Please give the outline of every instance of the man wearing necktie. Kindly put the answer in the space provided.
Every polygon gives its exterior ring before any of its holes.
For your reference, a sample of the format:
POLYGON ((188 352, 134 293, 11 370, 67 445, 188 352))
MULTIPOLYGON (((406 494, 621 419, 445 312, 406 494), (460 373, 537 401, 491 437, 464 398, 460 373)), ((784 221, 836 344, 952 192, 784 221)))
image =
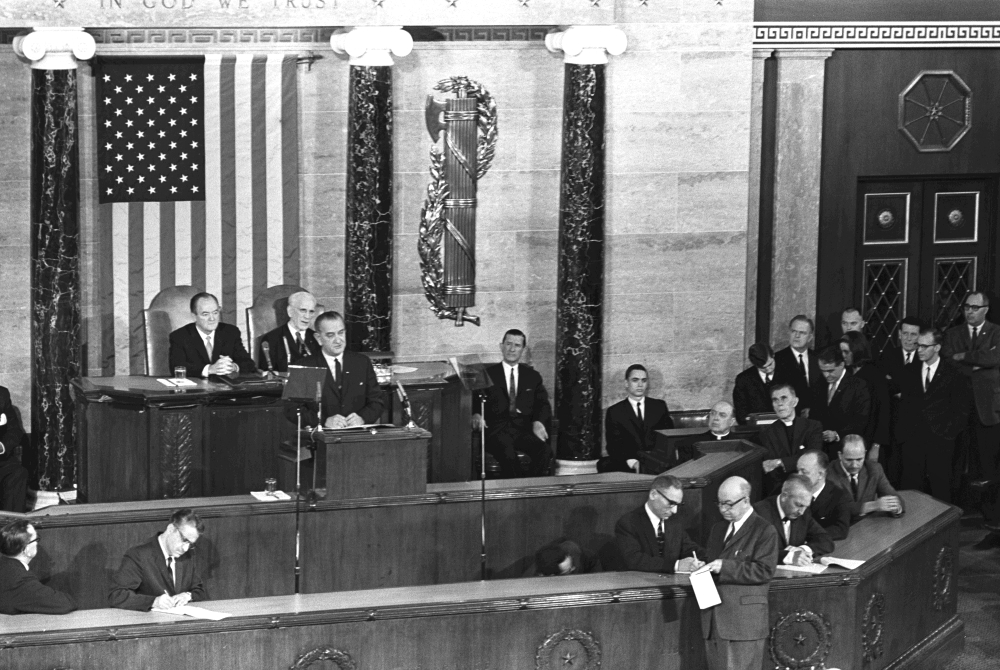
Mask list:
POLYGON ((782 542, 773 525, 756 513, 750 502, 751 488, 749 482, 740 477, 729 477, 719 486, 717 504, 723 519, 712 527, 706 549, 709 570, 717 576, 716 581, 721 603, 701 612, 701 627, 705 643, 708 670, 759 670, 763 665, 765 644, 769 631, 768 596, 770 580, 774 575, 782 542))
POLYGON ((737 375, 734 385, 733 400, 737 422, 742 425, 747 423, 748 414, 769 413, 773 412, 770 394, 771 388, 782 380, 776 376, 776 365, 774 353, 768 343, 755 343, 749 348, 748 355, 751 366, 737 375))
POLYGON ((788 477, 782 485, 780 494, 766 498, 754 504, 754 509, 761 517, 770 522, 779 534, 782 550, 779 556, 781 563, 786 565, 807 566, 822 556, 832 553, 834 549, 834 542, 825 529, 812 518, 810 507, 812 501, 810 481, 797 473, 788 477))
MULTIPOLYGON (((261 343, 267 342, 271 368, 276 372, 286 372, 289 364, 297 365, 302 358, 320 353, 321 347, 315 336, 315 332, 312 326, 316 311, 317 303, 312 294, 306 291, 300 291, 289 296, 286 310, 289 318, 288 322, 266 333, 261 339, 261 343)), ((258 367, 263 370, 269 369, 268 358, 261 346, 258 356, 258 367)))
POLYGON ((653 480, 646 503, 621 517, 615 525, 615 539, 618 552, 623 562, 623 569, 662 573, 691 572, 703 566, 703 562, 697 558, 699 553, 704 557, 704 550, 692 541, 684 527, 680 512, 683 505, 683 487, 681 481, 672 475, 660 475, 653 480))
POLYGON ((837 461, 832 463, 828 471, 829 479, 838 484, 851 495, 851 524, 855 523, 863 517, 873 513, 885 513, 897 517, 902 515, 904 510, 902 500, 885 475, 880 465, 874 462, 866 461, 866 451, 864 439, 858 435, 847 435, 837 461))
MULTIPOLYGON (((989 298, 983 291, 967 294, 963 306, 965 323, 951 328, 945 333, 940 356, 957 364, 962 373, 970 379, 975 403, 969 427, 968 473, 973 486, 984 487, 999 480, 1000 434, 1000 327, 986 320, 990 307, 989 298)), ((965 470, 963 460, 959 457, 956 470, 965 470)))
POLYGON ((898 423, 901 393, 901 380, 905 368, 920 365, 916 349, 917 341, 922 323, 917 317, 907 316, 900 322, 897 333, 898 346, 889 346, 883 351, 878 364, 888 380, 890 398, 889 402, 890 442, 881 446, 879 454, 879 461, 884 467, 886 475, 893 484, 898 484, 900 475, 901 459, 896 443, 895 429, 898 423))
POLYGON ((481 400, 477 393, 472 420, 474 430, 478 431, 485 422, 486 441, 485 449, 497 460, 503 477, 536 476, 547 474, 550 468, 552 453, 548 443, 551 417, 551 409, 541 375, 530 366, 520 362, 527 345, 526 335, 521 330, 511 329, 504 334, 500 346, 502 361, 485 369, 493 385, 485 391, 485 400, 481 400), (521 465, 518 452, 526 454, 530 461, 526 470, 521 465))
POLYGON ((800 313, 792 318, 789 324, 789 346, 774 353, 776 375, 781 379, 793 384, 799 401, 798 411, 805 416, 810 416, 811 409, 818 403, 822 402, 826 386, 819 369, 815 353, 809 346, 814 337, 815 328, 812 319, 800 313))
POLYGON ((256 367, 244 346, 241 333, 238 327, 220 321, 220 304, 214 295, 203 292, 191 297, 190 308, 195 320, 169 334, 169 365, 171 370, 179 366, 185 366, 188 377, 206 377, 214 375, 235 377, 241 373, 251 373, 256 371, 256 367))
POLYGON ((826 383, 826 387, 823 399, 814 405, 809 417, 819 421, 823 426, 823 438, 828 455, 834 455, 839 451, 841 438, 849 434, 863 434, 868 424, 871 407, 871 397, 867 384, 861 379, 847 373, 845 362, 839 345, 832 345, 823 349, 818 355, 819 369, 826 383))
POLYGON ((917 349, 920 365, 906 369, 901 380, 902 393, 899 420, 896 431, 902 463, 900 488, 924 490, 927 485, 933 496, 945 502, 951 502, 953 457, 957 438, 968 427, 970 410, 973 410, 972 390, 969 379, 956 364, 941 356, 943 335, 939 329, 922 329, 917 339, 917 349))
MULTIPOLYGON (((346 327, 343 317, 336 311, 327 311, 315 318, 315 338, 321 346, 321 352, 299 359, 297 365, 309 367, 326 368, 327 372, 322 389, 322 424, 329 428, 343 428, 375 423, 380 419, 385 401, 369 356, 346 350, 346 327)), ((314 411, 315 402, 304 407, 303 422, 308 425, 315 425, 319 420, 314 411)))
POLYGON ((607 457, 600 459, 597 465, 599 472, 636 472, 639 465, 638 456, 639 452, 667 446, 667 439, 656 431, 675 427, 665 401, 647 396, 649 384, 648 373, 644 365, 632 364, 625 372, 626 399, 607 407, 605 419, 605 432, 607 457))

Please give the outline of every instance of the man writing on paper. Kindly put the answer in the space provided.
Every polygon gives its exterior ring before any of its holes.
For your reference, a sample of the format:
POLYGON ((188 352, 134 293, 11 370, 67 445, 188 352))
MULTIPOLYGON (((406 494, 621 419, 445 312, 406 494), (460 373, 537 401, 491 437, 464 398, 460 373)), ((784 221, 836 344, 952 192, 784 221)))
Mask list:
POLYGON ((125 554, 119 568, 113 576, 108 602, 112 607, 142 611, 153 609, 168 609, 188 604, 192 601, 205 601, 209 596, 204 587, 194 559, 189 550, 193 548, 205 528, 203 523, 196 513, 190 509, 179 509, 173 513, 170 522, 164 531, 143 544, 130 548, 125 554))
POLYGON ((210 375, 237 377, 240 372, 251 373, 257 370, 251 357, 244 347, 240 330, 235 326, 220 322, 220 306, 215 295, 203 292, 191 297, 190 308, 196 321, 169 333, 169 365, 172 370, 180 365, 186 367, 188 376, 206 378, 210 375))
POLYGON ((41 614, 66 614, 76 609, 76 604, 70 596, 55 590, 43 584, 29 569, 29 563, 37 555, 39 538, 34 526, 24 519, 7 524, 0 532, 0 614, 36 613, 41 614))
POLYGON ((626 569, 661 573, 692 572, 705 564, 696 557, 699 552, 704 556, 704 551, 690 539, 677 514, 683 504, 683 493, 681 481, 671 475, 661 475, 654 478, 646 504, 622 516, 616 524, 615 531, 616 544, 626 569))
MULTIPOLYGON (((346 351, 346 327, 343 317, 336 311, 327 311, 317 317, 315 323, 315 336, 321 347, 320 353, 300 359, 298 365, 328 369, 321 391, 323 426, 330 428, 341 428, 358 426, 379 422, 385 401, 372 364, 369 358, 363 354, 346 351)), ((318 419, 309 407, 303 411, 303 421, 309 425, 316 425, 318 419)))
POLYGON ((708 568, 715 575, 722 604, 701 611, 701 625, 706 647, 707 667, 711 670, 760 670, 763 666, 765 642, 769 633, 768 610, 769 582, 775 573, 781 541, 774 527, 754 511, 750 502, 751 488, 749 482, 740 477, 729 477, 719 487, 717 504, 724 520, 715 524, 711 529, 707 546, 708 568))
POLYGON ((817 558, 830 553, 834 550, 834 542, 826 531, 811 517, 810 506, 812 501, 810 481, 801 475, 793 474, 786 479, 779 495, 769 497, 754 504, 754 511, 772 524, 778 533, 782 548, 781 562, 786 565, 805 566, 809 565, 817 558))

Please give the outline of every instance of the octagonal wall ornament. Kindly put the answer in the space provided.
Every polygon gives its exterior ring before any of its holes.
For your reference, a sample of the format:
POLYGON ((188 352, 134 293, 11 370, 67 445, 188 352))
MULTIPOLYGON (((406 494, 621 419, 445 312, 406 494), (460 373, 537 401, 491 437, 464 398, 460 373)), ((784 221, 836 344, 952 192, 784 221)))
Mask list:
POLYGON ((899 95, 898 106, 898 129, 914 146, 920 153, 949 152, 965 135, 971 127, 972 91, 955 72, 948 70, 928 70, 920 72, 899 95))

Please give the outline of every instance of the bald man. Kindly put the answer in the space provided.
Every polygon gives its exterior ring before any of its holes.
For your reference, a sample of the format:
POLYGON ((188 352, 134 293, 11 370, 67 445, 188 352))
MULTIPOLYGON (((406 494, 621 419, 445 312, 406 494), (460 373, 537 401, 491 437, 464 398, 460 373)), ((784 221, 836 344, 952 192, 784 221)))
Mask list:
POLYGON ((858 309, 854 307, 849 307, 842 312, 841 329, 844 334, 851 331, 863 333, 866 322, 858 309))
POLYGON ((707 667, 711 670, 759 670, 763 665, 765 642, 769 632, 768 597, 769 583, 775 572, 781 541, 773 525, 756 513, 750 501, 751 488, 746 479, 731 476, 719 486, 717 505, 724 520, 712 526, 706 550, 709 569, 715 576, 722 603, 701 612, 702 633, 705 640, 707 667))
POLYGON ((780 494, 761 500, 754 505, 754 511, 771 523, 779 534, 782 548, 782 563, 786 565, 807 566, 820 557, 831 553, 834 549, 834 543, 827 532, 812 517, 810 506, 812 501, 810 481, 799 474, 792 474, 784 481, 780 494))
POLYGON ((697 453, 694 445, 699 442, 724 440, 725 439, 739 439, 731 433, 733 428, 737 423, 734 406, 726 401, 721 401, 713 405, 709 412, 708 419, 709 430, 703 433, 692 436, 678 444, 678 462, 684 462, 695 457, 697 453))
POLYGON ((811 512, 818 523, 826 529, 832 539, 839 540, 846 538, 850 527, 851 509, 851 496, 835 483, 828 480, 827 475, 829 460, 824 451, 808 450, 799 457, 796 470, 810 481, 812 499, 811 512))
POLYGON ((268 332, 262 337, 260 350, 258 354, 258 367, 262 370, 272 370, 276 372, 286 372, 289 364, 297 365, 302 358, 321 354, 321 345, 317 340, 312 326, 316 313, 317 302, 310 292, 303 291, 292 294, 288 299, 287 312, 289 319, 287 323, 268 332), (263 346, 265 342, 269 345, 266 354, 263 346))
POLYGON ((847 435, 837 461, 832 463, 827 474, 828 479, 843 488, 851 496, 851 524, 855 523, 863 517, 873 513, 885 513, 897 517, 902 515, 904 511, 902 500, 887 478, 881 466, 876 462, 867 461, 864 439, 858 435, 847 435))

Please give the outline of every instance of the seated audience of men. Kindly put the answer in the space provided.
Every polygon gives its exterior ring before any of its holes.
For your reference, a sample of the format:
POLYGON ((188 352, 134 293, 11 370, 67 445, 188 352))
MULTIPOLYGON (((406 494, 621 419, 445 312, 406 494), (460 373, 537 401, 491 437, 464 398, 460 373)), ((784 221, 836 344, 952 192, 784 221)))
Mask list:
POLYGON ((865 382, 848 374, 840 346, 832 345, 823 349, 817 356, 820 371, 826 382, 825 394, 815 400, 809 416, 822 424, 824 445, 828 455, 833 455, 838 452, 842 438, 849 434, 863 434, 868 424, 871 408, 870 394, 865 382))
POLYGON ((608 407, 605 417, 605 430, 607 457, 600 460, 597 467, 599 472, 638 472, 638 453, 653 448, 658 441, 663 442, 662 436, 655 431, 674 427, 666 401, 647 397, 649 381, 647 369, 639 364, 632 364, 626 371, 625 378, 626 398, 608 407))
POLYGON ((26 511, 27 488, 29 473, 18 458, 17 449, 25 435, 18 415, 12 403, 10 394, 7 388, 0 386, 0 509, 21 514, 26 511))
POLYGON ((66 614, 76 609, 76 604, 73 598, 42 583, 29 569, 29 564, 37 554, 39 537, 33 525, 26 520, 19 520, 8 524, 0 530, 0 614, 19 614, 26 613, 49 614, 66 614))
POLYGON ((207 377, 211 375, 236 377, 241 373, 252 373, 257 369, 245 348, 239 327, 220 322, 220 306, 216 296, 202 291, 191 298, 190 308, 195 319, 194 323, 190 323, 170 333, 169 340, 169 364, 171 371, 179 366, 185 366, 187 377, 207 377))
POLYGON ((798 474, 803 475, 810 483, 812 500, 811 511, 814 519, 825 528, 833 540, 840 540, 847 537, 851 518, 851 499, 848 493, 827 478, 829 459, 823 451, 810 450, 803 453, 798 460, 798 474))
POLYGON ((549 544, 538 550, 535 555, 535 562, 532 569, 535 576, 561 576, 573 574, 583 574, 601 571, 601 564, 596 555, 583 549, 576 542, 567 539, 549 544))
MULTIPOLYGON (((326 369, 321 392, 321 402, 317 416, 314 403, 307 403, 303 410, 303 425, 323 425, 329 428, 354 427, 377 422, 382 415, 385 399, 369 356, 355 352, 347 351, 346 325, 342 315, 334 311, 327 311, 315 318, 315 336, 321 347, 320 353, 300 358, 296 365, 326 369)), ((289 419, 294 420, 289 413, 289 419)))
POLYGON ((485 422, 486 443, 484 448, 497 460, 503 477, 540 476, 548 473, 551 465, 552 455, 549 445, 549 431, 551 427, 551 409, 541 375, 529 365, 520 362, 527 345, 527 337, 521 330, 511 329, 504 334, 500 346, 503 361, 486 368, 486 373, 491 377, 492 385, 488 390, 484 408, 476 406, 473 418, 473 428, 479 430, 485 422), (530 462, 526 470, 522 469, 518 452, 528 455, 530 462))
POLYGON ((287 312, 289 319, 287 323, 276 328, 263 335, 258 356, 258 367, 262 370, 272 370, 276 372, 286 372, 289 364, 297 365, 302 358, 320 354, 321 346, 315 335, 312 325, 316 312, 316 300, 308 291, 300 291, 288 296, 287 312))
POLYGON ((904 509, 902 500, 887 478, 880 464, 866 458, 865 440, 859 435, 847 435, 843 441, 843 445, 837 460, 832 463, 828 472, 828 479, 847 491, 851 498, 851 524, 855 523, 865 516, 874 513, 885 513, 895 516, 903 515, 904 509))
POLYGON ((185 508, 174 512, 165 530, 144 543, 128 549, 112 579, 112 587, 108 597, 110 607, 142 611, 153 609, 167 609, 209 599, 191 551, 204 531, 204 525, 197 513, 185 508))
POLYGON ((754 511, 773 525, 778 533, 782 549, 778 560, 787 565, 804 566, 811 564, 815 560, 834 551, 834 542, 825 529, 813 519, 810 509, 812 498, 810 481, 801 475, 793 474, 788 477, 782 485, 780 494, 771 496, 754 504, 754 511))
POLYGON ((880 457, 880 450, 883 445, 887 445, 890 439, 889 412, 889 388, 885 373, 872 362, 871 348, 867 339, 861 332, 849 331, 844 334, 839 343, 846 367, 853 376, 864 381, 869 391, 870 407, 868 422, 862 435, 870 446, 868 458, 878 461, 880 457))
POLYGON ((779 419, 764 428, 760 433, 760 443, 768 453, 762 464, 765 475, 765 491, 772 493, 778 491, 786 476, 796 472, 798 457, 806 450, 822 450, 822 426, 818 421, 798 415, 796 411, 798 400, 793 385, 786 383, 774 385, 771 390, 772 407, 779 419))
POLYGON ((822 398, 826 387, 819 368, 815 352, 808 347, 813 340, 815 328, 812 319, 802 314, 794 316, 789 323, 789 345, 775 353, 775 372, 778 377, 792 384, 799 399, 798 411, 808 416, 815 402, 822 398))
POLYGON ((735 380, 733 394, 735 416, 739 424, 746 424, 750 414, 769 413, 773 410, 769 390, 778 380, 775 376, 776 367, 773 350, 767 343, 755 343, 749 348, 748 355, 751 366, 740 373, 735 380))
POLYGON ((645 504, 621 517, 615 525, 615 539, 620 556, 623 560, 625 569, 661 573, 690 572, 701 567, 704 563, 696 556, 700 552, 704 558, 704 551, 693 541, 683 527, 678 513, 683 503, 683 489, 681 481, 672 475, 659 475, 653 481, 645 504))

